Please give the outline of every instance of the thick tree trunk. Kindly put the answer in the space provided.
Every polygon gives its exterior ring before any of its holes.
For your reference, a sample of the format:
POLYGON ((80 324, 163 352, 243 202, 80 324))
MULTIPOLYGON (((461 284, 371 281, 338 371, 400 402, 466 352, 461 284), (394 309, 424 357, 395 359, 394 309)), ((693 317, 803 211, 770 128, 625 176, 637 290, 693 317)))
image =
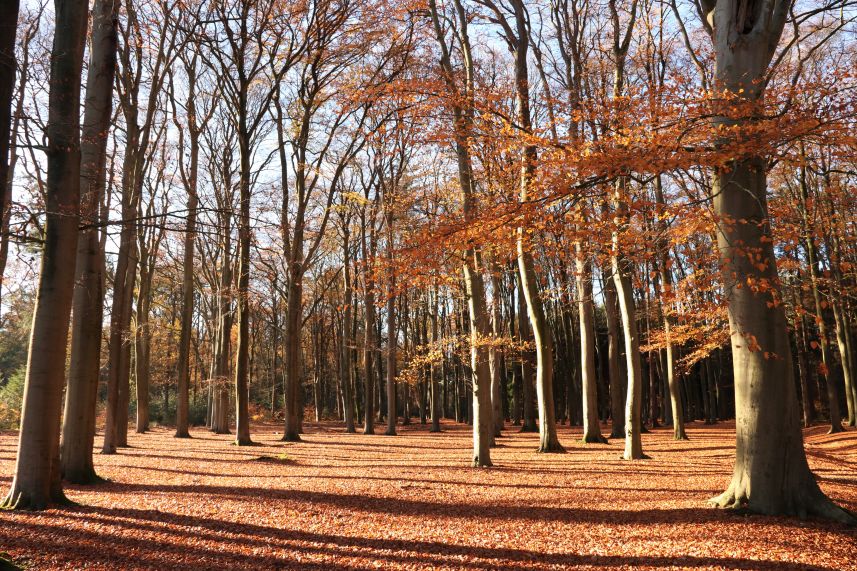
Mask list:
POLYGON ((636 309, 633 297, 631 278, 620 267, 623 262, 615 255, 613 261, 614 281, 619 302, 623 333, 625 340, 625 350, 627 366, 627 391, 625 409, 625 447, 623 458, 627 460, 646 458, 642 450, 641 434, 642 374, 636 318, 636 309))
POLYGON ((106 185, 105 176, 106 147, 112 109, 112 95, 117 43, 117 3, 113 0, 99 0, 93 5, 90 62, 88 72, 81 146, 81 184, 82 222, 85 226, 79 237, 76 261, 73 301, 71 354, 62 429, 61 461, 63 477, 71 483, 86 484, 98 481, 93 462, 93 448, 95 433, 97 393, 99 377, 104 295, 102 274, 104 264, 98 229, 99 209, 106 185))
POLYGON ((55 0, 56 27, 51 58, 49 109, 47 132, 47 193, 45 239, 29 351, 15 471, 10 492, 2 503, 3 507, 43 509, 51 502, 63 500, 60 476, 59 450, 61 413, 70 315, 72 305, 80 203, 80 127, 79 106, 82 63, 87 23, 87 2, 80 0, 55 0))
MULTIPOLYGON (((857 523, 857 518, 833 504, 821 491, 808 467, 800 429, 792 362, 784 308, 781 299, 767 204, 766 161, 763 156, 736 160, 716 170, 712 190, 723 279, 728 306, 734 373, 736 423, 736 457, 732 481, 725 492, 712 500, 715 505, 740 508, 763 514, 816 515, 849 523, 857 523)), ((706 15, 713 24, 717 87, 752 104, 761 100, 767 69, 781 36, 789 11, 785 3, 756 4, 748 0, 706 0, 703 5, 706 15)), ((717 118, 714 126, 735 124, 735 119, 717 118)))
POLYGON ((768 222, 765 163, 761 158, 733 162, 730 166, 717 171, 713 190, 715 212, 720 219, 731 222, 718 224, 718 241, 727 291, 735 383, 736 429, 737 447, 733 478, 727 490, 712 501, 721 507, 745 507, 751 511, 764 514, 815 515, 854 523, 854 518, 830 502, 820 490, 807 465, 799 422, 791 355, 783 306, 776 302, 777 272, 768 222), (743 251, 762 252, 765 264, 754 263, 743 251), (758 292, 746 284, 751 280, 755 283, 769 283, 772 287, 758 292))

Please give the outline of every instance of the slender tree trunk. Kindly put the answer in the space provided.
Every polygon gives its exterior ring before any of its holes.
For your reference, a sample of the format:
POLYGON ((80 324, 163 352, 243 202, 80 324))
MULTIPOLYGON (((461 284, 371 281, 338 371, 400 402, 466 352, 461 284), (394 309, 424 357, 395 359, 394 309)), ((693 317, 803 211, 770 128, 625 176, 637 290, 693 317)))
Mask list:
MULTIPOLYGON (((43 509, 51 502, 64 500, 61 486, 59 452, 61 409, 74 278, 80 203, 80 128, 79 105, 83 54, 87 24, 87 2, 80 0, 55 0, 56 27, 51 58, 49 112, 47 128, 47 191, 45 240, 27 364, 26 381, 14 478, 8 495, 2 503, 3 507, 43 509)), ((4 129, 3 137, 8 137, 8 129, 4 129)), ((2 104, 8 110, 8 102, 2 104)), ((2 162, 7 160, 4 152, 2 162)))
POLYGON ((610 387, 611 431, 610 438, 625 438, 625 418, 624 403, 627 380, 622 377, 619 359, 620 351, 619 344, 620 336, 617 293, 612 277, 606 277, 603 281, 603 286, 608 338, 607 365, 610 387))
POLYGON ((601 432, 597 404, 595 359, 595 344, 594 311, 591 262, 583 252, 580 243, 575 243, 575 262, 576 268, 575 279, 578 298, 579 323, 581 342, 580 346, 581 354, 580 361, 581 367, 583 426, 583 441, 589 443, 607 443, 601 432))
POLYGON ((387 427, 384 435, 396 436, 397 406, 396 383, 396 353, 398 336, 396 318, 395 274, 393 272, 393 218, 391 214, 387 213, 388 242, 387 247, 388 253, 387 257, 389 274, 387 288, 387 346, 386 390, 387 394, 387 427))
POLYGON ((238 221, 238 315, 238 331, 235 380, 236 402, 236 444, 240 446, 253 445, 250 435, 249 410, 249 396, 250 318, 249 293, 251 233, 250 222, 250 202, 251 198, 250 179, 250 142, 247 134, 245 113, 239 113, 239 127, 238 132, 240 155, 240 205, 238 221))
POLYGON ((343 404, 346 433, 352 433, 356 432, 355 426, 353 385, 354 370, 352 364, 352 348, 354 341, 351 334, 353 317, 353 293, 351 279, 351 268, 348 220, 343 224, 343 276, 344 306, 342 326, 341 382, 343 394, 343 404))
POLYGON ((363 256, 365 265, 364 274, 364 376, 364 426, 363 433, 369 435, 374 434, 374 404, 375 400, 374 391, 375 372, 373 367, 375 338, 375 306, 374 283, 371 273, 369 253, 367 247, 366 225, 364 220, 361 233, 363 256))
POLYGON ((500 270, 496 263, 491 263, 491 279, 492 287, 491 310, 492 343, 489 349, 489 357, 491 377, 491 392, 492 412, 494 420, 494 437, 501 437, 504 424, 502 401, 503 382, 502 373, 502 361, 504 357, 502 348, 496 346, 502 336, 502 318, 500 306, 501 296, 500 270))
POLYGON ((625 179, 617 182, 614 200, 616 209, 615 218, 616 229, 613 233, 613 254, 611 258, 614 283, 619 305, 623 336, 625 340, 625 347, 627 374, 627 390, 625 410, 625 447, 623 458, 627 460, 644 458, 641 439, 642 384, 643 382, 635 302, 629 264, 620 253, 620 235, 627 225, 627 210, 625 204, 625 179))
POLYGON ((152 277, 147 268, 148 260, 141 258, 140 284, 137 302, 137 324, 135 341, 136 367, 137 410, 136 421, 136 433, 143 433, 149 430, 150 371, 150 335, 149 314, 151 299, 151 283, 152 277))
MULTIPOLYGON (((197 210, 198 205, 197 184, 199 145, 199 132, 194 124, 196 115, 194 99, 196 90, 191 87, 188 98, 187 113, 190 120, 190 161, 186 183, 187 201, 187 216, 184 247, 182 295, 181 327, 177 368, 178 377, 176 427, 175 438, 189 438, 189 372, 192 330, 194 311, 194 268, 197 210)), ((191 86, 195 84, 194 77, 191 81, 191 86)))
MULTIPOLYGON (((440 418, 443 413, 443 404, 441 399, 445 397, 444 366, 443 361, 439 364, 432 361, 430 366, 431 400, 431 432, 441 432, 440 418), (440 383, 444 383, 444 395, 441 395, 441 390, 440 383), (440 373, 440 379, 438 379, 438 373, 440 373)), ((435 284, 431 296, 431 310, 430 314, 431 326, 431 346, 433 350, 442 350, 437 346, 439 342, 438 317, 437 313, 438 309, 438 288, 435 284)), ((443 354, 441 351, 441 359, 443 359, 443 354)))
POLYGON ((830 434, 843 431, 839 406, 839 396, 834 377, 831 374, 832 361, 829 346, 829 338, 819 284, 818 260, 815 239, 807 211, 808 187, 805 168, 800 168, 800 208, 802 215, 804 238, 810 272, 811 284, 819 338, 819 343, 823 366, 823 373, 827 390, 829 418, 831 425, 830 434))
POLYGON ((130 371, 130 334, 131 304, 136 273, 136 245, 133 220, 136 215, 136 201, 134 190, 133 173, 137 159, 131 143, 126 147, 125 170, 123 175, 121 204, 122 218, 122 227, 120 233, 120 242, 114 278, 113 293, 110 320, 109 351, 106 416, 102 454, 112 454, 116 452, 116 448, 123 445, 121 425, 124 419, 127 426, 127 410, 123 413, 122 404, 127 393, 130 371))
MULTIPOLYGON (((12 177, 8 175, 10 170, 9 155, 11 145, 12 105, 16 74, 16 56, 15 51, 17 24, 19 9, 19 0, 5 0, 0 6, 0 217, 5 221, 10 206, 12 177)), ((2 225, 2 231, 8 231, 8 223, 2 225)), ((0 270, 0 286, 2 286, 3 272, 0 270)), ((5 255, 2 260, 5 271, 5 255)), ((4 237, 4 246, 7 239, 4 237)))

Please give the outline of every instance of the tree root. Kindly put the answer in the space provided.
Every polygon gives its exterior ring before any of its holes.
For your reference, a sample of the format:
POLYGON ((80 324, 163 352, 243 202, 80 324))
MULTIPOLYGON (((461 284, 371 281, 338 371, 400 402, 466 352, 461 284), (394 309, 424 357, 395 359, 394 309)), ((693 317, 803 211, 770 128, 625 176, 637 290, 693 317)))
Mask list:
POLYGON ((840 424, 837 426, 831 426, 830 430, 826 433, 831 434, 840 433, 845 431, 845 428, 840 424))
POLYGON ((643 453, 639 457, 635 457, 627 458, 625 457, 624 453, 618 457, 621 460, 633 461, 636 460, 648 460, 652 458, 650 456, 643 453))
POLYGON ((489 460, 485 461, 481 460, 480 456, 477 454, 473 456, 472 467, 477 468, 485 468, 492 467, 493 463, 489 460))
POLYGON ((838 522, 850 526, 857 526, 857 515, 837 505, 825 495, 813 481, 813 488, 807 493, 798 493, 785 504, 789 507, 777 510, 754 505, 750 497, 745 490, 736 491, 736 487, 734 483, 723 493, 708 500, 708 503, 714 507, 742 514, 775 515, 796 516, 803 520, 809 517, 816 517, 820 519, 838 522))
POLYGON ((566 450, 557 439, 546 443, 542 443, 537 450, 538 453, 566 453, 566 450))
POLYGON ((609 442, 607 438, 600 434, 592 436, 590 435, 584 435, 580 442, 590 444, 608 444, 609 442))

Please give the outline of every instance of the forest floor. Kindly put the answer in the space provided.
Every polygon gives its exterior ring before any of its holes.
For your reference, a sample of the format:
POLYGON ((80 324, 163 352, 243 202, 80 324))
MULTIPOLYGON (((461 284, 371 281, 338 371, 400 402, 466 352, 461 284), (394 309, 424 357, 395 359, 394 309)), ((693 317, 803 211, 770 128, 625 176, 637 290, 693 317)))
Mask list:
MULTIPOLYGON (((196 429, 189 440, 173 439, 173 431, 162 426, 145 435, 130 434, 130 447, 113 456, 95 455, 98 473, 111 481, 92 487, 68 486, 67 494, 78 506, 35 513, 0 512, 0 550, 24 568, 43 569, 427 569, 668 569, 672 568, 857 570, 857 531, 834 523, 736 514, 707 507, 706 499, 722 491, 729 481, 734 451, 733 424, 689 425, 689 442, 673 442, 669 428, 643 435, 644 448, 652 459, 630 463, 618 459, 623 443, 616 439, 605 445, 581 445, 579 429, 560 428, 560 436, 569 454, 536 454, 537 436, 508 429, 493 453, 494 469, 470 469, 470 428, 445 422, 443 434, 432 434, 418 424, 399 428, 400 437, 345 435, 338 424, 309 424, 302 443, 282 443, 277 424, 254 425, 255 448, 230 446, 231 438, 196 429)), ((831 436, 820 426, 806 430, 807 455, 824 491, 850 509, 857 510, 857 430, 831 436)), ((16 434, 0 434, 0 488, 7 491, 14 466, 16 434)))

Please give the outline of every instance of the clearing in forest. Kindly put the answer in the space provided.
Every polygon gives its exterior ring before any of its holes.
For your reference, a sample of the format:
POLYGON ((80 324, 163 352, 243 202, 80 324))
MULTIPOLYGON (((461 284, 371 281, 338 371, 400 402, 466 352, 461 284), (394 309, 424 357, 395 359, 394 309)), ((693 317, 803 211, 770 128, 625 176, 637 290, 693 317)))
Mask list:
MULTIPOLYGON (((650 460, 631 462, 618 460, 624 442, 615 440, 606 445, 582 445, 578 428, 560 427, 560 436, 569 454, 537 454, 537 434, 522 434, 509 427, 492 455, 495 468, 471 469, 471 428, 447 423, 439 435, 418 424, 399 428, 400 437, 345 435, 337 424, 308 424, 303 443, 281 443, 282 427, 270 424, 254 426, 255 447, 232 447, 230 438, 195 429, 190 440, 172 438, 173 430, 160 427, 145 435, 130 434, 130 447, 113 456, 96 455, 96 470, 111 481, 93 487, 67 486, 67 495, 80 506, 41 512, 0 512, 0 549, 22 566, 37 569, 409 569, 665 569, 676 568, 733 569, 794 568, 828 570, 857 569, 857 531, 834 523, 736 514, 707 507, 704 500, 722 491, 729 481, 734 453, 734 425, 689 423, 689 441, 673 442, 671 429, 656 429, 643 437, 650 460)), ((808 460, 824 491, 842 506, 857 511, 857 431, 828 435, 822 426, 805 431, 808 460)), ((15 433, 0 434, 0 474, 12 474, 17 439, 15 433)), ((2 476, 0 486, 8 489, 10 477, 2 476)))

